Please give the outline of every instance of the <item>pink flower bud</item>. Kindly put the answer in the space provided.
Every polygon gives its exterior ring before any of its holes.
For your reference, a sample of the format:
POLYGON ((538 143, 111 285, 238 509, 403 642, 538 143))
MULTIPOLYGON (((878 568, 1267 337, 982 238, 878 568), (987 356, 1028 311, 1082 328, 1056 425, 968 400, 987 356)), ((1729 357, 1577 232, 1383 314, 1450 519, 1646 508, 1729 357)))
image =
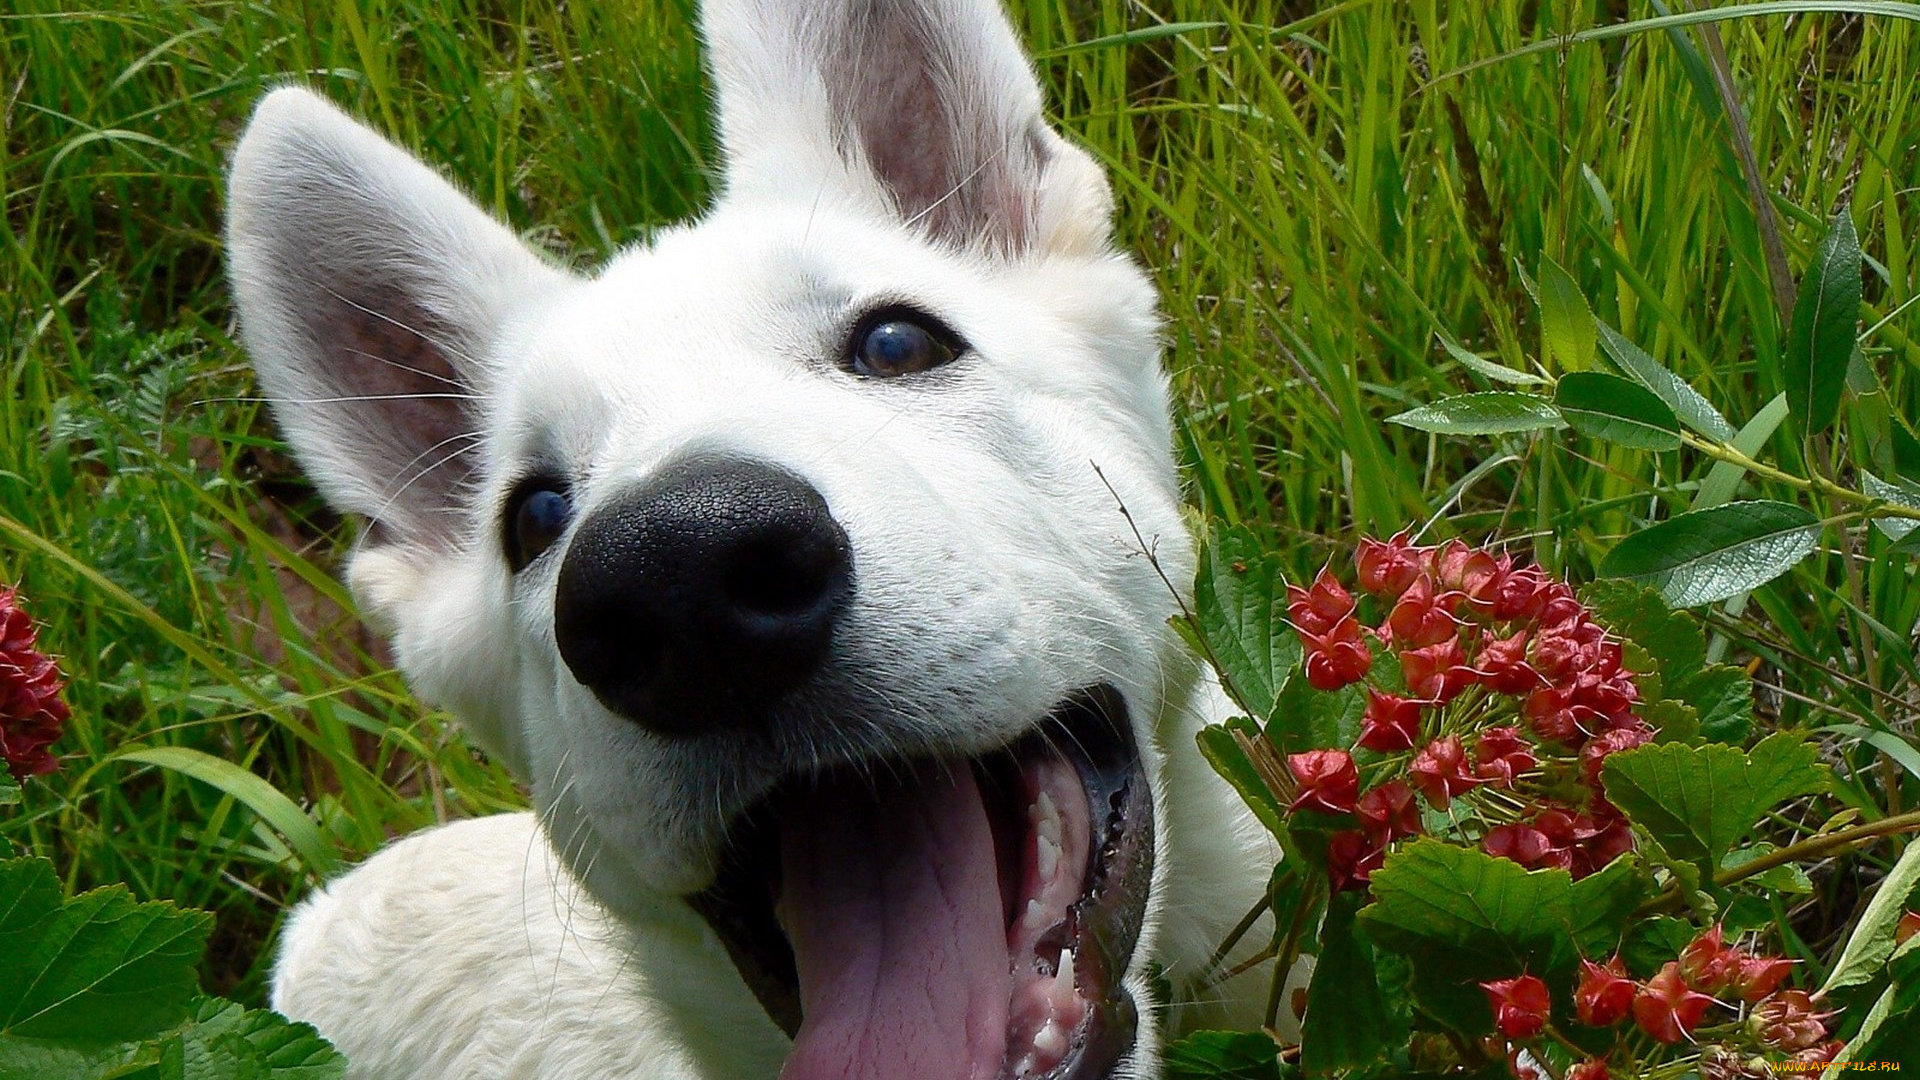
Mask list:
POLYGON ((1576 1011, 1582 1023, 1596 1027, 1609 1027, 1627 1018, 1631 1011, 1635 995, 1634 984, 1626 975, 1623 963, 1616 955, 1604 965, 1597 965, 1583 959, 1581 963, 1582 976, 1575 992, 1576 1011))
POLYGON ((1384 543, 1370 538, 1363 538, 1357 547, 1355 559, 1359 587, 1371 594, 1385 598, 1396 598, 1407 589, 1420 574, 1425 551, 1410 544, 1407 533, 1402 531, 1384 543))
POLYGON ((1685 1040, 1699 1023, 1715 999, 1690 988, 1682 976, 1677 962, 1669 962, 1652 979, 1638 988, 1633 1001, 1633 1014, 1638 1027, 1660 1043, 1671 1045, 1685 1040))
POLYGON ((1551 1005, 1549 990, 1544 982, 1536 976, 1524 974, 1513 978, 1479 983, 1495 1012, 1495 1026, 1506 1038, 1519 1040, 1530 1039, 1540 1033, 1550 1013, 1551 1005))
POLYGON ((1412 790, 1404 780, 1394 779, 1379 785, 1365 793, 1356 804, 1355 812, 1369 836, 1384 844, 1403 836, 1419 834, 1424 831, 1419 808, 1412 790))
POLYGON ((1368 701, 1358 741, 1361 746, 1382 753, 1394 753, 1412 748, 1419 735, 1423 702, 1382 692, 1369 688, 1367 692, 1368 701))
POLYGON ((58 764, 48 747, 61 736, 70 714, 61 696, 65 685, 54 659, 36 650, 36 632, 14 589, 0 588, 0 752, 15 779, 52 772, 58 764))
POLYGON ((1753 1010, 1751 1023, 1761 1041, 1770 1047, 1790 1051, 1799 1051, 1812 1048, 1825 1039, 1828 1030, 1824 1021, 1834 1013, 1819 1011, 1807 990, 1790 989, 1779 993, 1759 1003, 1753 1010))
POLYGON ((1298 783, 1297 792, 1289 807, 1291 811, 1306 809, 1336 814, 1349 813, 1355 809, 1359 779, 1356 765, 1347 751, 1324 749, 1292 754, 1287 759, 1289 769, 1298 783))
POLYGON ((1287 587, 1289 618, 1303 633, 1324 634, 1351 615, 1355 607, 1355 599, 1338 582, 1327 569, 1322 569, 1308 590, 1291 585, 1287 587))
POLYGON ((1468 772, 1460 737, 1451 735, 1432 742, 1415 756, 1408 769, 1411 781, 1437 809, 1445 810, 1450 806, 1452 798, 1483 782, 1468 772))

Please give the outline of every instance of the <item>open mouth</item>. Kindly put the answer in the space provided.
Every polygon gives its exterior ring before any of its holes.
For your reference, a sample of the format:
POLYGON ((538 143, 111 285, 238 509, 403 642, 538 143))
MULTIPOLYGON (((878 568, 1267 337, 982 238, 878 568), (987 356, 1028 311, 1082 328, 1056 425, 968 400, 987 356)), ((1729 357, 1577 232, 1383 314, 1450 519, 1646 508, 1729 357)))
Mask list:
POLYGON ((1104 1080, 1135 1042, 1137 1006, 1121 982, 1138 940, 1152 872, 1153 811, 1122 700, 1110 686, 1077 693, 1013 745, 981 756, 872 762, 789 781, 734 826, 716 884, 694 898, 769 1015, 795 1039, 780 1080, 1104 1080))

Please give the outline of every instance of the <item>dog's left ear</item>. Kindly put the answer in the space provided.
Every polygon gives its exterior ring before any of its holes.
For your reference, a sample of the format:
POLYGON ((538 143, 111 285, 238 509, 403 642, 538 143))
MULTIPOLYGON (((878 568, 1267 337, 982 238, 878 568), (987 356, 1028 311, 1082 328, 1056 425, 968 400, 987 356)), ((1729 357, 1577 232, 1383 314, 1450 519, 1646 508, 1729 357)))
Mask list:
POLYGON ((1046 125, 1038 83, 997 0, 704 0, 701 14, 716 83, 727 196, 807 202, 840 195, 954 246, 1008 255, 1093 254, 1109 242, 1110 192, 1099 166, 1046 125))

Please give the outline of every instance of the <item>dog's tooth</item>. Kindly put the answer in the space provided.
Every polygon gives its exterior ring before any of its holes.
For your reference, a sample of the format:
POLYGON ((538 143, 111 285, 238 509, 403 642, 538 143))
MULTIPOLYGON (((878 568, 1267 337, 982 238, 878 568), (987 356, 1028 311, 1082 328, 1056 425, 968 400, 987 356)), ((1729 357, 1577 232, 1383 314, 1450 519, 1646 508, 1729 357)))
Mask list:
POLYGON ((1015 1073, 1019 1076, 1032 1076, 1036 1071, 1036 1057, 1034 1051, 1028 1051, 1015 1066, 1015 1073))
POLYGON ((1027 929, 1034 931, 1045 929, 1047 922, 1047 910, 1038 899, 1028 899, 1023 921, 1027 929))
POLYGON ((1035 1051, 1057 1061, 1067 1048, 1067 1033, 1057 1020, 1050 1018, 1034 1037, 1033 1043, 1035 1051))
POLYGON ((1041 879, 1045 881, 1052 879, 1058 866, 1059 860, 1062 852, 1058 842, 1042 834, 1037 839, 1038 867, 1041 879))
POLYGON ((1052 1004, 1057 1007, 1071 1003, 1076 990, 1073 953, 1070 948, 1062 950, 1051 986, 1052 1004))
POLYGON ((1057 805, 1047 791, 1041 791, 1030 809, 1030 817, 1041 836, 1051 839, 1057 847, 1062 840, 1063 826, 1057 805))

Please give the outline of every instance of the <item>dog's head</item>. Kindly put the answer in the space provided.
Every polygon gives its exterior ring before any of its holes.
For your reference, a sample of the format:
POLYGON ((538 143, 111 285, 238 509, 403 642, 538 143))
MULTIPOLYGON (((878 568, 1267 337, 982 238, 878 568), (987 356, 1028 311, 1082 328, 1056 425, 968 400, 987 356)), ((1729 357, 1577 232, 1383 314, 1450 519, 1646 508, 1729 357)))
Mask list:
POLYGON ((349 576, 418 692, 458 713, 480 743, 529 779, 551 838, 601 901, 635 917, 663 897, 690 898, 720 933, 750 986, 797 1038, 786 1077, 1151 1075, 1152 1015, 1140 1008, 1172 879, 1164 837, 1183 811, 1167 799, 1162 745, 1193 757, 1186 705, 1194 674, 1166 630, 1192 559, 1181 521, 1151 287, 1109 243, 1109 188, 1091 159, 1044 124, 1036 82, 994 0, 716 0, 704 11, 725 154, 724 192, 707 216, 584 277, 552 266, 417 161, 302 90, 280 90, 262 103, 236 155, 231 186, 230 255, 246 341, 282 428, 329 501, 368 520, 349 576))

